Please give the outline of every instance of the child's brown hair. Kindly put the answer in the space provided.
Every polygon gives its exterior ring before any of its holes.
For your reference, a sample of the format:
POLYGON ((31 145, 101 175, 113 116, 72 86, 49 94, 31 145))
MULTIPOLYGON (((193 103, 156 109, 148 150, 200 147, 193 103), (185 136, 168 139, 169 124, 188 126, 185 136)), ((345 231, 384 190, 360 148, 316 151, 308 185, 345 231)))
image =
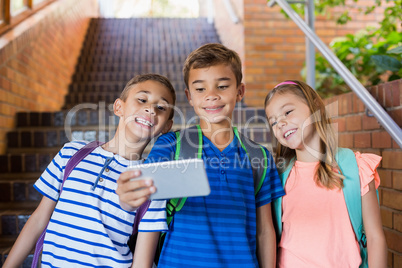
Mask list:
MULTIPOLYGON (((144 74, 138 75, 134 77, 127 83, 125 87, 121 93, 120 98, 123 102, 125 102, 129 94, 129 92, 134 85, 144 82, 149 81, 155 81, 160 83, 166 87, 169 91, 171 94, 173 101, 172 106, 174 106, 176 101, 176 95, 175 90, 169 79, 164 76, 158 74, 152 73, 148 73, 150 74, 144 74)), ((170 115, 168 119, 172 119, 174 114, 174 110, 173 107, 170 115)))
POLYGON ((217 43, 211 43, 202 46, 190 53, 185 61, 183 69, 183 75, 185 84, 188 89, 189 87, 188 83, 189 77, 189 73, 191 69, 195 69, 204 68, 221 64, 229 65, 231 68, 236 78, 237 86, 241 84, 242 78, 242 64, 240 58, 236 52, 228 48, 221 44, 217 43))

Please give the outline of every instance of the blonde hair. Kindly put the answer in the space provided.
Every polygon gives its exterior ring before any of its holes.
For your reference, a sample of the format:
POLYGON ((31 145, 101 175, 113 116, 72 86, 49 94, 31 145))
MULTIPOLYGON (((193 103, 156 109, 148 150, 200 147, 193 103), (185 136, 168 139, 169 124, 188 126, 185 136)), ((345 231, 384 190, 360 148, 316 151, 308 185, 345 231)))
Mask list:
MULTIPOLYGON (((319 135, 320 139, 320 153, 324 156, 319 161, 319 166, 317 169, 315 179, 317 185, 322 186, 328 189, 342 188, 344 176, 336 171, 340 171, 339 167, 335 160, 335 156, 337 148, 336 143, 335 134, 331 126, 331 121, 326 112, 325 106, 322 100, 315 90, 303 82, 295 80, 288 80, 289 83, 279 85, 269 92, 265 100, 265 108, 267 106, 275 94, 281 94, 290 93, 295 95, 304 101, 308 106, 312 116, 314 128, 319 135)), ((276 162, 279 163, 284 161, 283 165, 278 167, 279 171, 282 172, 288 167, 296 156, 296 150, 284 146, 277 142, 276 149, 276 162)))

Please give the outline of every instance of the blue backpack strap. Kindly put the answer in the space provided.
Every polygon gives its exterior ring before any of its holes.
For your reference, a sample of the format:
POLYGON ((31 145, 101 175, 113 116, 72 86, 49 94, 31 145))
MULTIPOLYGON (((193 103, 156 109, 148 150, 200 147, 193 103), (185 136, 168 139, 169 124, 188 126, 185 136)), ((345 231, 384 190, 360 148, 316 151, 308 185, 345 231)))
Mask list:
POLYGON ((202 141, 203 137, 202 135, 202 131, 199 125, 196 125, 189 128, 176 132, 176 136, 177 140, 176 145, 175 160, 196 158, 201 159, 202 157, 202 141))
MULTIPOLYGON (((174 160, 176 160, 195 158, 202 159, 202 132, 200 127, 201 126, 197 125, 180 131, 175 132, 176 136, 176 148, 174 160)), ((174 214, 178 211, 180 211, 186 201, 187 198, 175 198, 169 200, 166 205, 167 219, 167 223, 169 226, 173 219, 174 214)))
MULTIPOLYGON (((279 243, 282 232, 282 197, 276 198, 278 199, 273 200, 273 209, 272 207, 273 213, 273 220, 274 226, 276 230, 276 238, 279 243)), ((293 167, 293 165, 294 161, 291 161, 285 171, 279 175, 283 187, 285 190, 285 185, 288 177, 293 167)))
POLYGON ((366 245, 366 238, 364 230, 362 214, 361 191, 359 171, 354 152, 352 150, 344 148, 338 148, 335 158, 338 165, 342 172, 345 177, 343 181, 344 185, 343 192, 349 216, 354 232, 359 243, 361 256, 362 260, 360 267, 368 267, 368 263, 366 245))

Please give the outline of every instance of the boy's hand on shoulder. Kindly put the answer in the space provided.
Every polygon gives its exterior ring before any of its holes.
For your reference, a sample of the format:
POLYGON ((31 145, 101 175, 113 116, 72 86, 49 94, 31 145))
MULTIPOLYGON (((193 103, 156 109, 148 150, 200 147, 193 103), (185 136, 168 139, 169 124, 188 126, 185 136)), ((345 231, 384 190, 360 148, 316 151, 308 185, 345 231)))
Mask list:
POLYGON ((149 198, 150 194, 154 193, 157 189, 153 186, 153 182, 151 179, 137 180, 131 180, 131 179, 139 177, 141 173, 139 170, 122 172, 117 182, 117 186, 116 193, 119 197, 120 205, 124 210, 129 211, 134 211, 139 207, 149 198))

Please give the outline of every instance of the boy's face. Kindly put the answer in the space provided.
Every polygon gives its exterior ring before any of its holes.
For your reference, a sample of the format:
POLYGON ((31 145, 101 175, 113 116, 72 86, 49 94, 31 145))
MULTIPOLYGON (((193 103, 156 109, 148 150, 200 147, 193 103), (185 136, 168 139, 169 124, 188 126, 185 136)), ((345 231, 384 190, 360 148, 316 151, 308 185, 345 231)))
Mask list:
POLYGON ((173 121, 169 118, 173 108, 173 99, 169 89, 159 82, 149 80, 134 85, 130 90, 126 101, 119 99, 116 100, 114 104, 114 111, 116 115, 120 117, 124 127, 124 134, 130 136, 130 140, 134 141, 147 140, 151 139, 161 133, 165 133, 169 131, 172 125, 173 121))
POLYGON ((210 123, 227 126, 231 121, 236 102, 240 101, 243 98, 245 90, 243 84, 236 86, 236 78, 232 70, 229 65, 221 64, 204 68, 191 69, 189 73, 189 79, 188 83, 189 87, 186 91, 186 95, 195 112, 200 118, 201 125, 210 123))

